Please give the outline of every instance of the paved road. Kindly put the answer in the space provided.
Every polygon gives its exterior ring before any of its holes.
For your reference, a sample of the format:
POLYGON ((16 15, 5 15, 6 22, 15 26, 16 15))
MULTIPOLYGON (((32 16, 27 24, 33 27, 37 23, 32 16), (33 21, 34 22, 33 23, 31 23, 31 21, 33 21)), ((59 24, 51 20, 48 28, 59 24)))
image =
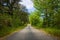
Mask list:
POLYGON ((57 40, 57 39, 52 37, 49 35, 45 34, 45 33, 34 28, 29 25, 26 27, 26 28, 18 32, 17 32, 10 36, 5 39, 8 40, 57 40))

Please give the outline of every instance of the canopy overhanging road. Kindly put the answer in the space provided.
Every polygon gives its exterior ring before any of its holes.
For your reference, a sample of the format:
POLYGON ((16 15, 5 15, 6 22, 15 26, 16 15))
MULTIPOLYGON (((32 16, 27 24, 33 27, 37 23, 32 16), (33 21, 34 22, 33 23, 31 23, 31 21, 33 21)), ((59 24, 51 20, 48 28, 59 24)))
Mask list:
POLYGON ((7 40, 57 40, 57 39, 49 35, 48 35, 45 33, 36 29, 32 27, 30 26, 32 25, 28 25, 27 27, 22 30, 20 30, 20 31, 13 34, 6 38, 4 39, 7 40))

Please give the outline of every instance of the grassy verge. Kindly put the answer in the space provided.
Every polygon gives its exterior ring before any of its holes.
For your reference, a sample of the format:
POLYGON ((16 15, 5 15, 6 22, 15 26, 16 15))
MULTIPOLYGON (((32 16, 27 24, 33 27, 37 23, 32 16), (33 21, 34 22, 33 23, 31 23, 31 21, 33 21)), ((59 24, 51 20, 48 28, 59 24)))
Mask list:
POLYGON ((43 28, 46 32, 54 36, 60 37, 60 29, 52 28, 43 28))
POLYGON ((48 28, 50 27, 45 28, 34 26, 32 27, 35 27, 37 29, 42 29, 46 32, 52 35, 53 36, 60 37, 60 29, 54 28, 48 28))
POLYGON ((8 35, 14 32, 15 31, 17 31, 23 29, 26 25, 22 26, 16 27, 15 28, 13 27, 9 28, 11 27, 6 28, 6 27, 1 30, 0 31, 0 38, 8 35))

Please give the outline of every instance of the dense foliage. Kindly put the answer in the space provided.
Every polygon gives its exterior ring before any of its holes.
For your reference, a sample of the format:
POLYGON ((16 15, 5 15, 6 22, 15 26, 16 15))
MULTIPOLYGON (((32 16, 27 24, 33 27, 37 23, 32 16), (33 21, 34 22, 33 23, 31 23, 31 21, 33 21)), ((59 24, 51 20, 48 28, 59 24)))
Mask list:
POLYGON ((42 13, 39 14, 44 14, 40 16, 43 16, 43 26, 46 27, 55 27, 60 28, 60 20, 59 22, 60 18, 60 15, 59 17, 60 13, 60 0, 33 0, 34 6, 34 7, 42 13))
POLYGON ((32 15, 30 15, 30 23, 35 26, 34 27, 39 28, 39 29, 42 28, 45 29, 45 31, 47 31, 49 33, 53 35, 60 36, 60 0, 33 0, 34 6, 36 10, 38 10, 38 12, 36 13, 36 11, 33 12, 32 15), (39 11, 39 15, 35 15, 38 14, 39 11), (39 21, 42 20, 42 22, 39 21), (39 16, 40 15, 40 16, 39 16), (41 19, 42 18, 42 19, 41 19), (43 19, 43 20, 42 19, 43 19), (40 25, 40 26, 39 26, 40 25), (42 25, 42 26, 41 26, 42 25))
POLYGON ((40 15, 38 11, 34 11, 36 12, 33 12, 29 15, 29 19, 30 23, 34 26, 34 25, 37 26, 41 26, 42 25, 42 21, 40 17, 40 15))
POLYGON ((0 36, 3 36, 7 34, 12 30, 17 28, 21 26, 24 26, 24 24, 28 23, 28 12, 25 10, 28 10, 24 7, 26 6, 24 6, 20 4, 19 5, 20 0, 0 0, 0 36))

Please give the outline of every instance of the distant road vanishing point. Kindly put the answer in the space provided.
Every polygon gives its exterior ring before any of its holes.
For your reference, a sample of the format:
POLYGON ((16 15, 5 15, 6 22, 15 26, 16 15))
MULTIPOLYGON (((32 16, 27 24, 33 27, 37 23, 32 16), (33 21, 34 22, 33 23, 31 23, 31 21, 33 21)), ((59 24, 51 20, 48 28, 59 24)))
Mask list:
POLYGON ((46 34, 43 32, 36 29, 32 27, 30 26, 32 25, 27 25, 27 27, 22 30, 19 31, 13 34, 6 38, 4 39, 7 40, 57 40, 57 39, 51 36, 46 34))

